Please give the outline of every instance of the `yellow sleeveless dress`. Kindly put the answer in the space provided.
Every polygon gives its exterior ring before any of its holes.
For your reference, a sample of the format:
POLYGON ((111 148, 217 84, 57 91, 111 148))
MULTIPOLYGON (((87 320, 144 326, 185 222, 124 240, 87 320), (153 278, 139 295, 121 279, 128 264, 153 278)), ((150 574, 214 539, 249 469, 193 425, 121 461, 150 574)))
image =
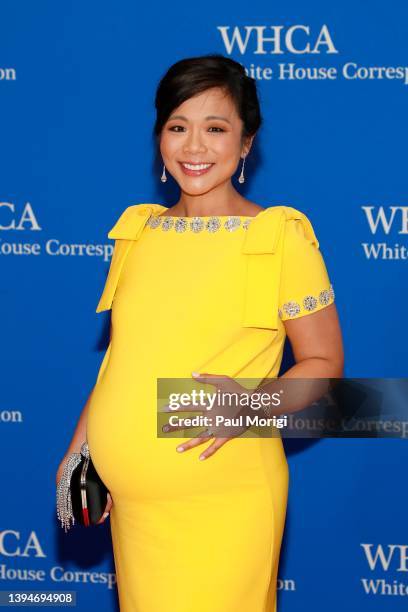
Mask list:
POLYGON ((275 612, 279 556, 285 520, 289 475, 281 438, 233 438, 211 457, 201 462, 198 457, 211 441, 179 454, 176 449, 179 443, 194 437, 185 432, 181 438, 158 437, 156 383, 158 377, 190 378, 193 371, 259 379, 278 376, 285 337, 284 320, 314 313, 333 302, 334 294, 312 225, 303 213, 285 205, 266 208, 254 217, 161 217, 167 208, 158 204, 129 205, 107 236, 116 240, 110 270, 96 312, 111 309, 112 337, 100 367, 89 408, 86 436, 95 466, 111 493, 113 501, 110 522, 121 612, 275 612))

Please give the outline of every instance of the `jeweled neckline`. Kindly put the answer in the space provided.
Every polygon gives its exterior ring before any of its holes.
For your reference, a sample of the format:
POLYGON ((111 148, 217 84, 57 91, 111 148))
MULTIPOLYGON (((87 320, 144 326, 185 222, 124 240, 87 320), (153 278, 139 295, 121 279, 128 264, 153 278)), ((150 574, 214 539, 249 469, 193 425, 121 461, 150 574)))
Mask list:
POLYGON ((206 232, 216 232, 222 228, 231 232, 240 228, 247 230, 252 221, 256 217, 244 215, 233 215, 195 216, 191 217, 179 216, 175 216, 159 214, 160 215, 152 215, 147 221, 146 225, 155 231, 159 227, 164 231, 174 231, 181 233, 190 230, 195 233, 206 232))

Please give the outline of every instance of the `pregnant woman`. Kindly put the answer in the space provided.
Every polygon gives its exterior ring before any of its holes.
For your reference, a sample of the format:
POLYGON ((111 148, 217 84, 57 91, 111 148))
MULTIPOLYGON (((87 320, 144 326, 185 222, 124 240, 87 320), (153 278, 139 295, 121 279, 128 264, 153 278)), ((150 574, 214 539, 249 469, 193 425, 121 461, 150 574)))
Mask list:
POLYGON ((334 378, 342 376, 343 350, 333 290, 312 224, 303 213, 289 206, 263 207, 244 198, 231 182, 238 169, 240 184, 245 180, 245 161, 261 122, 255 81, 246 75, 243 66, 228 58, 216 54, 176 62, 161 79, 156 95, 157 118, 154 130, 164 167, 157 178, 165 182, 170 174, 181 188, 178 202, 170 208, 156 203, 137 203, 125 209, 107 236, 116 241, 108 276, 96 312, 111 310, 111 337, 95 383, 57 476, 57 482, 68 453, 78 451, 86 438, 96 469, 111 493, 103 520, 109 513, 120 607, 123 612, 275 612, 278 564, 285 521, 288 486, 288 468, 281 437, 217 436, 217 431, 198 436, 159 436, 157 421, 157 378, 169 378, 208 381, 217 388, 218 375, 244 391, 237 378, 250 378, 260 382, 278 376, 286 336, 291 343, 296 363, 281 378, 334 378))

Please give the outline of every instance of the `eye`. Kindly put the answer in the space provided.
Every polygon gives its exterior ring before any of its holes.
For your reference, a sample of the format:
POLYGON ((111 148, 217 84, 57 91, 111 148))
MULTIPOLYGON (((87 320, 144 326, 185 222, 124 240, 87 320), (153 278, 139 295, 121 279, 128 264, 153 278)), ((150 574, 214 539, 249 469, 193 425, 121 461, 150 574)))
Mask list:
POLYGON ((219 127, 213 126, 208 129, 212 130, 216 130, 216 134, 218 132, 220 133, 225 131, 225 130, 219 127))
POLYGON ((175 125, 168 128, 170 129, 168 130, 178 132, 179 132, 179 130, 175 128, 180 128, 181 131, 182 129, 183 131, 184 127, 179 125, 175 125))

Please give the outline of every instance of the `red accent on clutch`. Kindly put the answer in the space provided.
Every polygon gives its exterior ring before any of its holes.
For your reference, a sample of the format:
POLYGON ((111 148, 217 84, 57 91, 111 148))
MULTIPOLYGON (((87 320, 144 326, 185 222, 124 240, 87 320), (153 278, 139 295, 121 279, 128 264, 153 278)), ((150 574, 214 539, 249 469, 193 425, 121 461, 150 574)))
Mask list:
POLYGON ((84 508, 82 509, 82 513, 84 524, 84 526, 90 526, 90 522, 89 517, 88 508, 84 508))

